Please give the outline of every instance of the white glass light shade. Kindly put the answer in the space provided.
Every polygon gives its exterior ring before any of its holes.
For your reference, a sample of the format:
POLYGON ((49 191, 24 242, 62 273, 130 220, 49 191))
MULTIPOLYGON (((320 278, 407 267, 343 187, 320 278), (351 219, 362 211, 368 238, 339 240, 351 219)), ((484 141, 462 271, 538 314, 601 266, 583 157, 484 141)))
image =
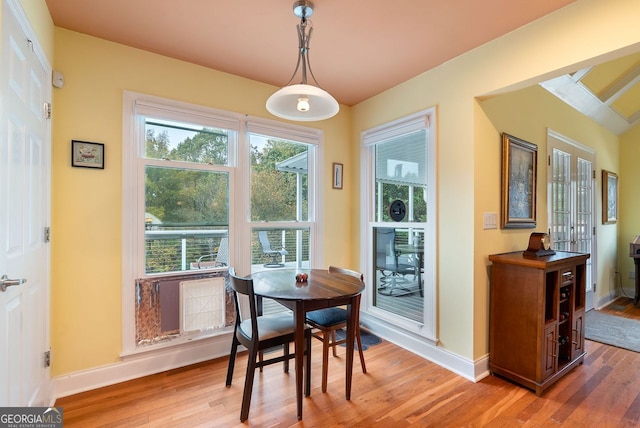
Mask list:
POLYGON ((317 121, 330 118, 337 114, 339 110, 339 104, 329 93, 318 87, 306 84, 295 84, 282 88, 270 96, 266 103, 267 110, 274 115, 284 119, 299 121, 317 121), (308 98, 308 110, 304 111, 300 111, 298 107, 301 98, 308 98))

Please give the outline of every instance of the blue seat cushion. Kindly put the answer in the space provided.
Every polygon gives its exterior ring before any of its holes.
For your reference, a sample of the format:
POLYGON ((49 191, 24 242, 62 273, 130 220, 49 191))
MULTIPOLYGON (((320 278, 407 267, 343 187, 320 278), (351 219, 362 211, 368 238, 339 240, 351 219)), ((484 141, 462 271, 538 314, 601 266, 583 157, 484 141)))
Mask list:
POLYGON ((346 322, 347 318, 347 312, 345 308, 331 307, 333 308, 322 309, 309 312, 306 314, 306 318, 310 321, 322 326, 329 327, 342 323, 346 322))

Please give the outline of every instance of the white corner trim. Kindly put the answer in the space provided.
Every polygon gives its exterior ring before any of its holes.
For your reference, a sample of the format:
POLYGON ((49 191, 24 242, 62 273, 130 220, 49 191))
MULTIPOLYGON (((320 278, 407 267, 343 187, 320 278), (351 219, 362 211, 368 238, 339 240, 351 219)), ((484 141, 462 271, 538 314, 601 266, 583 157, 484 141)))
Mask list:
POLYGON ((470 360, 438 346, 437 342, 420 336, 407 331, 401 331, 396 327, 363 312, 361 315, 361 324, 371 332, 385 339, 392 343, 424 358, 473 382, 477 382, 485 377, 489 375, 489 360, 487 355, 475 361, 470 360))

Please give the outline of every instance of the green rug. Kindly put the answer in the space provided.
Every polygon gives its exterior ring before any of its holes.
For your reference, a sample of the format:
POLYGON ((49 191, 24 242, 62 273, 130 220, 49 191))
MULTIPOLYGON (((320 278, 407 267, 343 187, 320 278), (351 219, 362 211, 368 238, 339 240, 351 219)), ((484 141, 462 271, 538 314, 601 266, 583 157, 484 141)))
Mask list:
POLYGON ((610 345, 640 353, 640 321, 636 320, 612 315, 604 314, 595 310, 591 310, 586 313, 585 336, 586 339, 610 345))

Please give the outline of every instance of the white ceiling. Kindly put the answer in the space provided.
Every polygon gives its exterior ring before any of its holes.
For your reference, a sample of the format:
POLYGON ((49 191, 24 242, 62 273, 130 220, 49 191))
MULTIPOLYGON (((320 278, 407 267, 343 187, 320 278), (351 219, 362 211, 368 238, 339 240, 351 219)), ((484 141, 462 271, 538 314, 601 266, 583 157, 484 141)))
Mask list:
MULTIPOLYGON (((315 13, 311 18, 314 29, 310 44, 310 57, 313 72, 320 85, 344 105, 353 105, 571 3, 576 0, 408 0, 402 1, 380 0, 315 0, 315 13)), ((283 86, 289 81, 297 60, 297 35, 295 27, 300 21, 292 13, 293 0, 94 0, 46 0, 55 26, 182 60, 276 86, 283 86)))

